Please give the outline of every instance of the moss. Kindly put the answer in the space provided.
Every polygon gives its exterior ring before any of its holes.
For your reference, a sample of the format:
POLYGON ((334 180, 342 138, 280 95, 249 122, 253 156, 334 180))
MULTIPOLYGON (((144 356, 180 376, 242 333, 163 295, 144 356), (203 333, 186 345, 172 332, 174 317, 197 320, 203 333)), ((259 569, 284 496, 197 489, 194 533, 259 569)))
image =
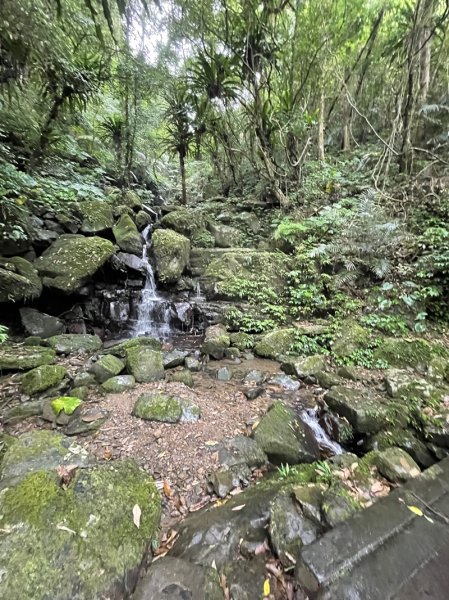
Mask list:
POLYGON ((149 337, 141 337, 137 337, 114 345, 107 348, 103 350, 104 354, 112 354, 120 358, 125 358, 128 350, 135 347, 147 347, 151 348, 155 350, 161 350, 162 344, 159 340, 149 337))
POLYGON ((167 214, 159 220, 159 224, 161 227, 171 229, 184 236, 190 238, 204 226, 204 219, 201 213, 185 208, 181 208, 167 214))
POLYGON ((241 351, 246 351, 244 350, 252 349, 254 345, 254 338, 252 335, 242 332, 231 333, 230 338, 231 346, 235 347, 241 351))
POLYGON ((286 354, 294 342, 296 334, 296 329, 292 328, 287 328, 283 329, 277 329, 267 334, 255 345, 254 350, 256 354, 263 357, 276 359, 278 357, 286 354))
POLYGON ((0 346, 0 370, 26 370, 45 365, 51 364, 55 358, 55 351, 50 348, 45 348, 37 346, 25 346, 4 344, 0 346))
POLYGON ((152 237, 153 249, 156 265, 156 269, 159 281, 163 283, 175 283, 181 276, 189 262, 190 252, 190 243, 187 238, 173 231, 166 229, 160 229, 155 231, 152 237))
POLYGON ((176 370, 171 372, 168 376, 168 380, 170 381, 182 383, 190 388, 194 388, 194 383, 193 378, 191 373, 188 369, 184 369, 179 371, 176 370))
POLYGON ((120 217, 118 222, 113 227, 113 233, 118 245, 122 251, 139 255, 142 253, 143 244, 142 239, 134 222, 130 216, 125 214, 120 217))
POLYGON ((199 248, 213 248, 215 245, 215 239, 210 232, 203 228, 197 231, 191 238, 192 246, 199 248))
POLYGON ((129 371, 135 378, 137 382, 142 383, 159 380, 164 378, 165 374, 163 363, 163 355, 160 351, 154 350, 150 347, 144 347, 134 346, 126 350, 126 363, 129 371))
POLYGON ((81 400, 86 400, 89 394, 89 390, 87 386, 79 386, 71 389, 70 394, 71 397, 80 399, 81 400))
POLYGON ((106 230, 111 228, 113 224, 113 212, 111 207, 107 202, 100 200, 87 200, 79 203, 78 208, 83 219, 81 227, 81 231, 85 233, 94 233, 106 230))
POLYGON ((385 338, 374 351, 374 359, 377 361, 381 360, 392 366, 400 368, 426 366, 431 365, 433 360, 438 357, 443 357, 449 360, 449 353, 447 348, 439 342, 430 342, 419 338, 405 339, 385 338))
POLYGON ((142 205, 142 201, 136 192, 135 192, 131 190, 127 190, 122 197, 120 201, 127 206, 135 210, 136 210, 140 209, 142 205))
POLYGON ((133 415, 146 420, 157 421, 169 423, 176 423, 180 421, 182 414, 182 406, 181 402, 178 398, 160 393, 153 394, 141 394, 136 403, 133 410, 133 415))
POLYGON ((39 297, 42 291, 42 284, 37 271, 33 265, 25 259, 20 257, 13 257, 6 259, 0 258, 0 302, 16 302, 14 301, 29 299, 39 297))
POLYGON ((368 347, 370 340, 370 334, 369 330, 361 326, 352 320, 348 320, 342 324, 338 331, 335 334, 335 340, 332 347, 333 354, 338 358, 350 357, 355 351, 368 347))
POLYGON ((65 396, 61 396, 51 401, 52 408, 56 415, 59 415, 62 411, 67 415, 72 415, 77 408, 82 404, 82 400, 77 397, 65 396))
POLYGON ((43 284, 67 293, 76 292, 115 252, 114 245, 108 240, 98 237, 87 237, 76 235, 62 235, 34 262, 35 266, 43 277, 43 284))
POLYGON ((33 369, 24 375, 21 381, 21 387, 23 392, 28 395, 32 395, 46 390, 60 383, 66 375, 67 373, 66 369, 62 366, 58 365, 44 365, 33 369))
POLYGON ((118 358, 112 354, 108 354, 99 357, 97 361, 92 363, 92 364, 89 368, 89 372, 95 375, 96 380, 100 383, 102 383, 114 376, 120 374, 125 367, 125 364, 118 358))
POLYGON ((136 383, 135 378, 131 375, 118 375, 120 376, 113 377, 105 381, 101 386, 102 391, 109 393, 119 393, 134 388, 136 383))

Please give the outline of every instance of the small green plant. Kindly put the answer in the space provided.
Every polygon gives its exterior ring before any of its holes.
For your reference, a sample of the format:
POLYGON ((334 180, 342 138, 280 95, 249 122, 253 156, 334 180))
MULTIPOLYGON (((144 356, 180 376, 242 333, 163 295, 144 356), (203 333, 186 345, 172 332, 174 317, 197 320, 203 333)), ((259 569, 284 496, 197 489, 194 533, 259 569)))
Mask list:
POLYGON ((294 467, 292 467, 287 463, 285 464, 281 463, 281 464, 278 468, 278 473, 281 478, 287 478, 294 473, 294 467))
POLYGON ((316 463, 315 470, 317 474, 319 480, 324 483, 331 483, 333 476, 332 470, 328 462, 324 461, 320 461, 316 463))
POLYGON ((2 325, 0 325, 0 344, 5 342, 8 338, 8 329, 6 326, 2 325))

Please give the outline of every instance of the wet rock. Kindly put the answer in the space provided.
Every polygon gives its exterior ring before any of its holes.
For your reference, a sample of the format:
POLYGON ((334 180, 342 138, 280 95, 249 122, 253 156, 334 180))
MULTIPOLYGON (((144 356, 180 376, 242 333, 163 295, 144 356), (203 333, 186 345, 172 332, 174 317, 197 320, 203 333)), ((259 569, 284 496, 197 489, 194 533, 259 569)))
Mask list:
POLYGON ((277 329, 270 332, 263 336, 263 338, 255 345, 254 350, 256 355, 267 358, 276 359, 281 356, 287 354, 294 343, 296 338, 297 332, 295 328, 286 328, 282 329, 277 329))
POLYGON ((142 393, 139 397, 135 404, 132 415, 147 420, 167 423, 190 422, 198 420, 200 416, 200 411, 199 407, 175 396, 161 393, 142 393))
POLYGON ((430 397, 434 387, 423 378, 419 378, 410 371, 398 369, 390 369, 386 371, 384 379, 385 385, 387 392, 392 398, 396 398, 404 396, 408 397, 413 394, 426 397, 430 397))
POLYGON ((208 227, 210 232, 214 238, 216 246, 220 248, 228 248, 237 247, 240 245, 242 236, 241 232, 236 228, 225 225, 210 223, 208 227))
POLYGON ((117 244, 123 252, 133 254, 140 256, 142 253, 143 243, 142 238, 132 218, 128 214, 123 214, 118 221, 113 227, 113 233, 117 244))
POLYGON ((296 391, 301 387, 301 383, 287 375, 282 374, 278 375, 272 376, 268 383, 281 386, 284 390, 289 391, 296 391))
POLYGON ((193 357, 187 356, 185 359, 185 365, 188 370, 194 372, 199 372, 201 368, 201 364, 199 360, 193 357))
POLYGON ((322 388, 329 389, 337 385, 344 385, 344 379, 335 374, 323 371, 319 371, 314 375, 317 381, 322 388))
POLYGON ((326 522, 330 527, 334 527, 340 523, 348 519, 361 509, 360 504, 353 498, 342 484, 337 483, 330 486, 326 492, 324 492, 322 505, 323 515, 326 522))
POLYGON ((0 347, 0 370, 26 370, 53 363, 55 358, 55 351, 50 348, 44 348, 37 346, 25 346, 9 344, 2 344, 0 347))
POLYGON ((165 353, 163 361, 164 365, 164 368, 168 369, 183 365, 185 360, 188 355, 187 351, 178 350, 174 349, 174 350, 165 353))
POLYGON ((191 388, 195 387, 192 375, 190 371, 186 369, 182 370, 177 370, 169 372, 167 376, 168 381, 178 382, 183 384, 191 388))
POLYGON ((221 498, 224 498, 235 488, 248 485, 251 472, 249 468, 244 464, 238 464, 228 469, 216 471, 208 477, 208 483, 212 491, 221 498))
POLYGON ((317 527, 314 523, 305 517, 297 503, 292 498, 289 494, 284 493, 278 495, 272 502, 270 506, 270 520, 269 531, 272 547, 284 566, 289 566, 294 564, 301 548, 315 541, 318 532, 317 527))
POLYGON ((104 392, 109 393, 120 393, 126 391, 135 387, 136 381, 133 375, 120 375, 111 378, 102 383, 101 388, 104 392))
POLYGON ((375 453, 375 456, 373 461, 379 471, 385 478, 394 483, 403 483, 408 480, 419 475, 421 471, 416 463, 409 454, 400 448, 392 447, 375 453))
POLYGON ((409 454, 421 468, 429 468, 435 461, 425 444, 414 435, 411 431, 402 429, 389 429, 380 432, 369 438, 364 442, 363 448, 365 452, 376 450, 381 451, 393 446, 400 448, 409 454))
POLYGON ((141 348, 146 347, 156 350, 161 350, 162 344, 159 340, 149 337, 142 336, 134 338, 125 341, 114 344, 104 349, 103 352, 105 354, 112 354, 120 358, 126 358, 126 354, 129 349, 137 347, 141 348))
POLYGON ((34 401, 28 401, 17 405, 12 407, 5 411, 3 415, 2 420, 4 424, 13 425, 18 423, 30 417, 37 416, 41 416, 43 409, 43 405, 42 400, 38 400, 34 401))
POLYGON ((293 493, 305 517, 319 525, 322 523, 322 510, 323 496, 325 488, 319 484, 311 484, 307 485, 293 486, 293 493))
POLYGON ((224 595, 219 580, 217 571, 209 566, 200 566, 183 559, 166 556, 153 563, 144 577, 139 583, 132 599, 137 600, 224 600, 224 595))
POLYGON ((232 378, 232 371, 227 367, 222 367, 216 371, 216 378, 220 381, 230 381, 232 378))
POLYGON ((163 361, 163 356, 162 352, 152 349, 150 346, 146 347, 134 346, 126 350, 126 362, 129 373, 133 375, 138 383, 144 383, 164 379, 165 375, 163 361))
POLYGON ((324 398, 329 407, 339 415, 347 419, 356 433, 364 434, 375 433, 382 429, 391 426, 393 416, 395 416, 396 426, 406 426, 409 418, 406 411, 398 409, 396 414, 393 412, 394 406, 392 402, 387 402, 366 388, 360 390, 348 388, 341 386, 335 386, 325 394, 324 398))
POLYGON ((180 278, 189 262, 190 252, 190 242, 187 238, 173 231, 166 229, 157 229, 152 236, 152 247, 155 259, 156 272, 160 283, 174 283, 180 278))
POLYGON ((135 216, 135 220, 137 228, 140 231, 144 230, 152 221, 151 216, 144 210, 139 210, 135 216))
POLYGON ((118 252, 115 256, 111 258, 111 265, 120 270, 124 271, 128 269, 137 273, 145 274, 145 264, 143 260, 139 257, 133 254, 126 253, 122 252, 118 252))
POLYGON ((61 486, 56 470, 59 465, 70 464, 61 462, 52 468, 28 473, 20 482, 4 491, 1 496, 0 527, 10 532, 2 541, 0 549, 0 561, 2 565, 2 577, 0 581, 0 596, 5 600, 28 598, 35 600, 54 600, 106 598, 117 599, 126 597, 134 587, 150 540, 156 537, 160 516, 160 500, 155 484, 133 461, 127 460, 74 471, 73 478, 65 488, 61 486), (133 522, 133 507, 137 504, 141 510, 139 528, 133 522))
POLYGON ((27 333, 31 336, 37 336, 44 339, 63 333, 65 329, 65 324, 59 319, 41 312, 35 309, 27 307, 20 308, 20 315, 22 324, 27 333))
POLYGON ((253 434, 255 440, 271 461, 277 464, 283 463, 294 464, 305 462, 313 462, 320 457, 319 448, 308 427, 298 420, 293 411, 284 406, 281 401, 276 401, 261 419, 253 434))
POLYGON ((67 373, 66 369, 62 366, 56 365, 43 365, 29 371, 22 377, 21 384, 21 388, 24 394, 31 396, 49 389, 59 384, 63 380, 67 373))
POLYGON ((34 264, 42 278, 45 286, 56 289, 68 294, 78 291, 115 252, 114 245, 108 240, 98 237, 86 237, 79 235, 62 235, 36 260, 34 264))
POLYGON ((258 397, 264 393, 264 388, 260 386, 256 386, 258 387, 250 387, 244 388, 243 387, 242 392, 247 399, 249 401, 257 399, 258 397))
POLYGON ((95 378, 93 374, 88 372, 82 372, 80 373, 79 373, 74 377, 73 384, 76 387, 85 386, 89 386, 95 383, 95 378))
POLYGON ((431 419, 422 419, 423 432, 426 440, 433 444, 449 449, 449 408, 441 408, 438 412, 438 414, 431 419))
POLYGON ((286 374, 295 376, 300 379, 309 380, 316 380, 316 375, 325 371, 327 367, 327 363, 322 355, 314 355, 296 359, 289 359, 281 364, 281 368, 286 374))
POLYGON ((81 226, 81 231, 84 233, 95 233, 104 231, 112 228, 114 220, 111 206, 106 202, 99 200, 91 200, 87 201, 79 202, 79 211, 83 218, 81 226))
POLYGON ((249 349, 252 349, 254 345, 254 338, 252 335, 242 332, 238 332, 230 334, 230 339, 231 345, 237 348, 242 352, 249 349))
POLYGON ((91 408, 85 408, 81 411, 77 411, 70 420, 65 430, 66 435, 79 435, 91 433, 97 431, 106 421, 109 417, 109 411, 95 406, 91 408))
POLYGON ((33 298, 39 297, 42 291, 42 284, 35 266, 25 259, 17 256, 9 258, 0 258, 0 302, 13 302, 27 300, 33 298))
POLYGON ((99 356, 97 360, 90 365, 88 371, 94 375, 97 382, 99 383, 103 383, 110 378, 120 374, 125 367, 125 364, 118 358, 111 354, 99 356))
POLYGON ((60 334, 62 335, 53 336, 48 339, 49 345, 59 354, 86 353, 94 353, 101 349, 102 345, 102 341, 97 335, 81 334, 60 334))
POLYGON ((206 355, 208 355, 215 359, 219 360, 223 358, 225 349, 230 346, 230 338, 224 326, 219 324, 208 327, 207 330, 206 328, 204 341, 201 347, 201 352, 206 355))
POLYGON ((263 383, 265 381, 266 377, 265 373, 262 372, 258 370, 250 370, 245 376, 243 380, 245 382, 250 384, 259 385, 263 383))
POLYGON ((238 436, 234 438, 228 439, 221 443, 218 453, 218 460, 220 464, 229 468, 241 464, 245 464, 251 469, 259 467, 266 463, 268 459, 264 451, 262 450, 254 439, 244 436, 238 436))

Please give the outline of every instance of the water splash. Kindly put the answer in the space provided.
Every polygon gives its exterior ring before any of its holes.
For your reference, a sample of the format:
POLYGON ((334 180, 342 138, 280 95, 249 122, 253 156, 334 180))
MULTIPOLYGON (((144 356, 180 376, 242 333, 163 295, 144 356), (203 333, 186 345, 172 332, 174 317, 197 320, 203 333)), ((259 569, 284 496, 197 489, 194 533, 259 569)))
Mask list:
POLYGON ((320 424, 317 416, 318 408, 306 408, 300 412, 299 417, 302 422, 308 426, 313 433, 313 435, 319 446, 334 455, 342 454, 344 451, 341 446, 330 438, 320 424))

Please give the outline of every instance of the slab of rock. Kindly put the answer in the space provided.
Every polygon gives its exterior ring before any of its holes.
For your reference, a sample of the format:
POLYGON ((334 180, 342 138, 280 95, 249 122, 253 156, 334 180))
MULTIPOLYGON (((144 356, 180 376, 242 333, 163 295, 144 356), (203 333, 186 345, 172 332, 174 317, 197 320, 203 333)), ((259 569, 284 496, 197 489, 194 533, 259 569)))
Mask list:
POLYGON ((297 419, 295 413, 279 401, 275 401, 268 411, 261 419, 253 434, 254 439, 272 462, 276 464, 286 463, 290 464, 309 463, 319 459, 320 453, 318 444, 307 426, 297 419))
POLYGON ((215 241, 215 245, 220 248, 225 248, 238 247, 240 244, 242 236, 241 232, 237 229, 233 227, 225 225, 210 223, 209 226, 209 230, 213 237, 215 241))
POLYGON ((34 265, 43 279, 44 285, 69 294, 75 292, 86 283, 89 279, 115 252, 114 245, 108 240, 98 237, 85 237, 81 235, 62 235, 35 261, 34 265))
POLYGON ((310 484, 308 485, 299 485, 293 487, 293 493, 304 515, 309 519, 319 525, 322 523, 322 510, 323 496, 325 489, 325 487, 319 484, 310 484))
POLYGON ((41 469, 29 472, 16 484, 3 491, 0 500, 0 528, 9 534, 3 537, 0 549, 0 561, 2 565, 2 577, 0 581, 0 595, 3 600, 16 600, 20 598, 32 598, 36 600, 55 600, 109 598, 116 600, 126 597, 135 585, 151 539, 156 538, 160 517, 160 498, 153 480, 132 461, 128 460, 74 471, 73 477, 66 486, 62 487, 56 469, 41 469), (136 505, 140 508, 139 528, 133 521, 133 511, 136 505))
POLYGON ((58 365, 43 365, 31 370, 24 374, 21 381, 21 388, 23 393, 30 396, 44 391, 57 385, 63 380, 67 373, 66 369, 62 366, 58 365))
POLYGON ((224 600, 223 588, 221 588, 217 571, 211 567, 197 565, 183 559, 167 556, 152 564, 144 577, 139 583, 132 599, 137 600, 224 600))
POLYGON ((414 435, 413 431, 401 429, 386 429, 372 436, 365 441, 362 449, 366 452, 374 450, 379 450, 381 451, 393 446, 400 448, 409 454, 418 465, 422 468, 427 468, 431 466, 436 462, 424 443, 414 435))
POLYGON ((235 488, 248 485, 251 474, 251 472, 248 466, 242 463, 234 466, 228 469, 217 470, 208 477, 208 483, 210 491, 214 492, 219 498, 224 498, 235 488))
POLYGON ((170 381, 182 383, 190 388, 194 388, 194 383, 192 375, 190 371, 186 369, 182 369, 184 370, 180 370, 170 371, 167 375, 167 380, 170 381))
POLYGON ((200 411, 199 407, 187 401, 174 396, 161 393, 142 393, 136 401, 132 415, 147 420, 167 423, 190 422, 198 420, 200 416, 200 411))
POLYGON ((2 344, 0 347, 0 370, 29 370, 44 365, 48 365, 54 362, 55 356, 55 351, 50 348, 45 348, 37 346, 25 346, 9 344, 2 344))
POLYGON ((59 354, 84 353, 94 353, 101 349, 102 345, 102 341, 97 335, 81 334, 60 334, 62 335, 53 336, 48 339, 49 345, 59 354))
POLYGON ((286 374, 295 376, 300 379, 316 378, 316 375, 326 370, 327 366, 325 359, 322 355, 314 355, 297 359, 289 359, 281 364, 281 368, 286 374))
POLYGON ((37 336, 44 339, 63 333, 65 330, 65 324, 58 318, 41 312, 35 309, 28 307, 22 307, 20 310, 20 315, 22 324, 27 333, 31 336, 37 336))
POLYGON ((110 378, 120 374, 125 367, 124 362, 118 358, 111 354, 99 356, 97 360, 90 365, 88 371, 94 375, 97 382, 103 383, 110 378))
POLYGON ((224 326, 220 324, 218 324, 206 328, 204 341, 201 347, 201 351, 203 354, 208 355, 215 359, 219 360, 223 358, 224 356, 225 349, 230 346, 230 338, 224 326))
POLYGON ((409 454, 400 448, 392 447, 375 453, 374 463, 380 473, 380 474, 393 483, 403 483, 409 479, 416 477, 421 472, 419 467, 409 454))
POLYGON ((234 600, 255 600, 255 591, 263 590, 264 582, 267 577, 265 565, 265 561, 263 556, 251 556, 251 560, 244 561, 238 560, 225 566, 224 573, 226 577, 226 581, 230 596, 234 600))
POLYGON ((258 370, 253 369, 246 374, 243 380, 244 382, 256 385, 260 385, 264 382, 266 378, 266 374, 258 370))
POLYGON ((142 253, 143 243, 142 238, 132 218, 128 214, 123 214, 118 221, 113 227, 113 233, 117 244, 123 252, 133 254, 140 256, 142 253))
POLYGON ((135 387, 136 381, 133 375, 119 375, 106 380, 101 386, 102 390, 107 393, 120 393, 126 391, 135 387))
POLYGON ((81 226, 81 231, 84 233, 95 233, 111 229, 114 221, 112 207, 107 202, 100 200, 88 200, 79 203, 79 211, 83 218, 81 226))
POLYGON ((351 356, 356 350, 365 348, 369 342, 370 336, 370 331, 351 319, 349 319, 343 323, 335 335, 335 340, 332 347, 333 354, 339 358, 343 358, 351 356))
POLYGON ((88 434, 97 431, 106 421, 109 417, 110 413, 106 410, 96 406, 89 408, 84 407, 80 410, 77 410, 70 419, 65 430, 66 435, 79 435, 88 434))
POLYGON ((247 387, 242 389, 242 392, 247 399, 251 401, 256 399, 264 393, 264 388, 261 386, 256 386, 252 387, 247 387))
POLYGON ((39 297, 42 291, 42 283, 37 270, 34 265, 27 260, 20 257, 16 256, 9 258, 0 258, 0 302, 14 302, 39 297))
POLYGON ((156 350, 161 350, 163 344, 158 340, 154 338, 143 336, 138 337, 120 342, 104 348, 103 353, 106 354, 112 354, 120 358, 126 358, 127 351, 133 348, 137 347, 141 348, 146 347, 156 350))
POLYGON ((95 378, 93 374, 88 372, 82 372, 80 373, 79 373, 74 377, 73 384, 76 387, 85 386, 89 386, 95 383, 95 378))
POLYGON ((276 359, 281 356, 287 354, 294 343, 296 338, 297 332, 296 328, 284 328, 282 329, 276 329, 264 335, 262 339, 255 345, 254 352, 259 356, 267 358, 276 359))
POLYGON ((138 383, 144 383, 164 379, 165 375, 163 361, 163 356, 162 352, 155 350, 150 346, 144 347, 138 346, 134 346, 126 350, 126 362, 129 373, 133 375, 138 383))
POLYGON ((398 338, 385 338, 379 346, 375 349, 373 357, 375 361, 381 361, 392 367, 396 367, 401 369, 409 367, 415 368, 424 369, 431 365, 434 359, 444 359, 446 366, 449 361, 449 350, 441 343, 436 341, 432 342, 419 338, 408 338, 404 339, 398 338))
POLYGON ((11 425, 16 424, 30 417, 34 416, 38 416, 42 414, 43 410, 43 400, 35 400, 33 401, 29 401, 15 405, 4 412, 2 419, 3 423, 11 425))
POLYGON ((138 272, 145 275, 145 264, 143 260, 139 257, 133 254, 126 253, 122 252, 118 252, 111 260, 111 265, 113 261, 115 266, 121 270, 127 269, 138 272))
POLYGON ((220 464, 229 468, 244 463, 251 469, 259 467, 267 462, 267 456, 254 439, 244 436, 238 436, 234 438, 228 439, 221 443, 218 452, 218 460, 220 464))
POLYGON ((413 393, 418 394, 419 396, 430 397, 434 387, 423 378, 419 378, 412 372, 406 370, 396 369, 388 369, 385 373, 384 381, 387 392, 392 398, 399 398, 402 396, 408 396, 413 393))
POLYGON ((163 283, 175 283, 182 275, 189 262, 190 252, 190 241, 185 237, 169 229, 157 229, 152 236, 152 247, 155 260, 156 271, 159 281, 163 283))
POLYGON ((164 358, 163 360, 164 364, 164 368, 168 369, 183 365, 185 360, 188 355, 188 351, 176 350, 177 349, 164 353, 164 358))
POLYGON ((287 375, 283 374, 279 374, 274 376, 270 378, 269 383, 281 386, 281 387, 287 391, 296 391, 300 388, 301 384, 299 381, 287 375))

